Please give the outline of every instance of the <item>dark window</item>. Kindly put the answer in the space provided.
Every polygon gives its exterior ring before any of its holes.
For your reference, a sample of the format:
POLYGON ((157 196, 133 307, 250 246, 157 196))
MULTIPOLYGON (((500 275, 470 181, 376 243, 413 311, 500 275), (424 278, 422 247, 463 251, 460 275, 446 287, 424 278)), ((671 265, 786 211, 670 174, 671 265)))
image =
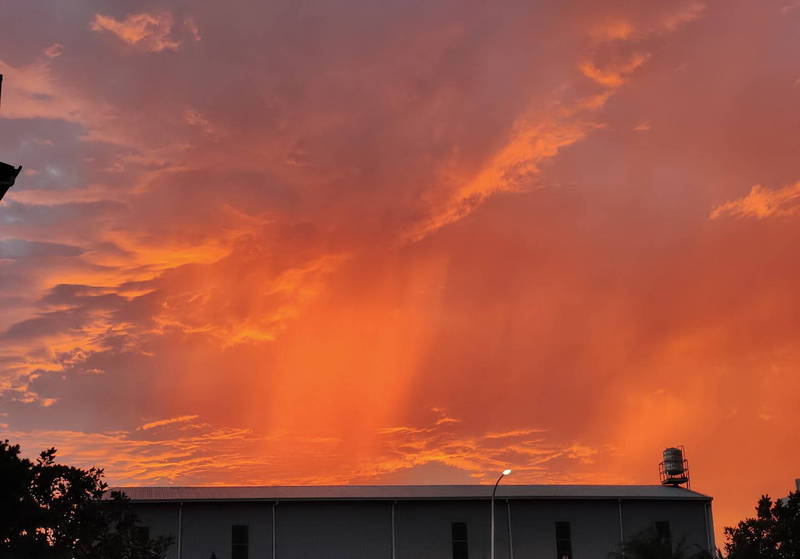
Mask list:
POLYGON ((671 537, 671 532, 670 523, 667 521, 655 521, 655 527, 656 533, 661 544, 670 548, 672 544, 671 537))
POLYGON ((453 559, 468 559, 468 547, 467 524, 464 522, 452 522, 452 541, 453 553, 452 555, 453 559))
POLYGON ((231 559, 248 559, 249 535, 249 527, 246 525, 234 525, 232 528, 232 546, 231 559))
POLYGON ((556 541, 556 555, 557 559, 572 559, 571 538, 571 528, 569 522, 560 521, 555 523, 556 541))

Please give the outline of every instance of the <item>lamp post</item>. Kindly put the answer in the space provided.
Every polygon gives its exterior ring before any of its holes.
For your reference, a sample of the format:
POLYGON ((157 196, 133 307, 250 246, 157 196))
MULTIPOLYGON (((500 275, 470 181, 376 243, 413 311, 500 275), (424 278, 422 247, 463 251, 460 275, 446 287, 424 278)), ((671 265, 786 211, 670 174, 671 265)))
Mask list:
POLYGON ((490 527, 491 532, 490 537, 490 559, 495 559, 495 508, 494 504, 496 491, 499 484, 503 477, 511 474, 511 469, 506 469, 501 474, 494 485, 491 496, 490 527))

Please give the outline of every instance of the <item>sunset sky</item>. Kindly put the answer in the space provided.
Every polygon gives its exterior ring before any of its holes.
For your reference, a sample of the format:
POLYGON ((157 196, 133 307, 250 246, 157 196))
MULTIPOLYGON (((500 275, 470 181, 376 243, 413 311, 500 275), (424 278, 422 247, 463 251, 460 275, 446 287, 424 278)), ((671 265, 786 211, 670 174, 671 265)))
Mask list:
POLYGON ((656 483, 663 447, 685 444, 695 489, 713 496, 717 530, 749 514, 760 494, 785 495, 800 475, 800 1, 681 1, 249 0, 224 4, 211 0, 9 0, 0 7, 0 73, 5 75, 0 124, 0 159, 25 169, 0 205, 0 437, 20 443, 28 456, 55 445, 64 463, 104 466, 110 483, 127 485, 485 483, 506 467, 514 468, 509 483, 656 483))

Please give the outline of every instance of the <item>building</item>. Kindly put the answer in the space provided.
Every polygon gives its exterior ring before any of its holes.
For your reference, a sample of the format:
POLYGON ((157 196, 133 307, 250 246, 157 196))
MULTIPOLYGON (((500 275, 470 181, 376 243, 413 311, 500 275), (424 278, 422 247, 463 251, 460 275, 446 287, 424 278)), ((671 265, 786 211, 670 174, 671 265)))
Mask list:
MULTIPOLYGON (((796 492, 800 493, 800 478, 796 479, 795 478, 795 483, 796 487, 795 492, 796 492)), ((784 504, 787 504, 789 499, 789 495, 787 495, 787 496, 780 499, 784 504)), ((791 491, 790 494, 791 496, 791 491)))
MULTIPOLYGON (((481 559, 489 557, 490 485, 450 486, 318 486, 290 487, 118 487, 130 497, 139 516, 150 536, 171 535, 176 539, 167 557, 178 559, 248 559, 481 559)), ((551 485, 500 485, 495 503, 497 559, 607 559, 608 552, 618 550, 620 542, 652 526, 674 543, 682 540, 691 546, 712 551, 714 547, 710 497, 679 487, 649 486, 551 485)))

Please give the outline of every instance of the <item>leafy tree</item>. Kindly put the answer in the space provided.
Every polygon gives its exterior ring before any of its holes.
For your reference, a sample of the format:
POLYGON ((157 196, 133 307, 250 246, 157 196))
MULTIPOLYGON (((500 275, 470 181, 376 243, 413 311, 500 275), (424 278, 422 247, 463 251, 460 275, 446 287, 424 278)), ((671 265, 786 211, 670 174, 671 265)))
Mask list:
POLYGON ((773 502, 769 496, 763 495, 756 506, 756 517, 740 521, 736 527, 726 527, 724 531, 727 539, 725 546, 728 559, 800 559, 800 491, 792 493, 784 500, 779 499, 773 502))
POLYGON ((710 559, 714 556, 705 550, 699 549, 692 550, 682 539, 673 546, 671 539, 663 537, 652 527, 641 532, 624 543, 620 551, 609 553, 609 559, 710 559))
POLYGON ((21 457, 19 445, 11 445, 7 440, 0 443, 0 559, 29 557, 39 559, 161 559, 172 542, 167 538, 150 539, 142 530, 127 498, 116 491, 106 500, 107 485, 102 479, 104 470, 96 468, 85 470, 55 463, 56 450, 52 448, 42 452, 34 462, 21 457))

